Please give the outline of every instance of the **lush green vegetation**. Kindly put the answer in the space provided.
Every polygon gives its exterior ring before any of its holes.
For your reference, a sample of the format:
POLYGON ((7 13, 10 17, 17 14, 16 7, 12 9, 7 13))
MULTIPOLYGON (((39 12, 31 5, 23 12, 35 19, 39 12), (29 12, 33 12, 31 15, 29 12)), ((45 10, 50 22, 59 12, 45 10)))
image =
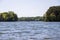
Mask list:
POLYGON ((18 18, 16 14, 12 11, 10 11, 6 12, 0 13, 0 21, 42 21, 43 19, 43 18, 39 16, 35 17, 22 17, 18 18))
POLYGON ((11 11, 7 12, 0 13, 0 21, 17 21, 18 19, 17 15, 13 12, 11 11))
POLYGON ((43 17, 45 21, 60 21, 60 6, 53 6, 51 7, 47 10, 46 15, 45 13, 43 17))
POLYGON ((34 17, 22 17, 18 18, 16 14, 12 11, 11 11, 0 13, 0 21, 60 21, 60 6, 53 6, 49 8, 45 14, 41 17, 40 16, 34 17))
POLYGON ((36 17, 22 17, 17 20, 21 21, 42 21, 44 19, 42 17, 38 16, 36 17))

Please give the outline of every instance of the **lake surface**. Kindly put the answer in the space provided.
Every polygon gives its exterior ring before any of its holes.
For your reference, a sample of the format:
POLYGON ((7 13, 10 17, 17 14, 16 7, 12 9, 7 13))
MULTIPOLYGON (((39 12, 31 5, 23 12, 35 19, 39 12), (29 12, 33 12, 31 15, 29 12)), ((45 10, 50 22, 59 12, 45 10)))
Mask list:
POLYGON ((0 40, 60 40, 60 22, 47 22, 35 21, 31 21, 27 22, 21 21, 23 22, 0 22, 0 40))

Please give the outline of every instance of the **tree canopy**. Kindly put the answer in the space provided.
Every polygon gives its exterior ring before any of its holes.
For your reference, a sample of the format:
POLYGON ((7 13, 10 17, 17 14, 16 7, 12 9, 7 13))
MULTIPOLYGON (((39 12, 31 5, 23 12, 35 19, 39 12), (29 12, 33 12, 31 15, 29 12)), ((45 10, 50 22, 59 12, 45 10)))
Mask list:
POLYGON ((0 13, 0 21, 18 21, 16 20, 21 21, 44 21, 42 20, 47 21, 56 21, 54 22, 59 21, 60 21, 60 6, 51 6, 41 18, 41 16, 31 17, 22 17, 18 18, 16 14, 12 11, 11 11, 0 13))
POLYGON ((47 21, 60 21, 60 6, 54 6, 50 7, 47 11, 45 15, 44 13, 44 20, 47 21))
POLYGON ((42 21, 43 20, 42 17, 38 16, 36 17, 23 17, 17 19, 20 21, 42 21))
POLYGON ((0 13, 0 21, 17 21, 18 19, 17 15, 12 11, 8 11, 10 12, 6 12, 0 13))

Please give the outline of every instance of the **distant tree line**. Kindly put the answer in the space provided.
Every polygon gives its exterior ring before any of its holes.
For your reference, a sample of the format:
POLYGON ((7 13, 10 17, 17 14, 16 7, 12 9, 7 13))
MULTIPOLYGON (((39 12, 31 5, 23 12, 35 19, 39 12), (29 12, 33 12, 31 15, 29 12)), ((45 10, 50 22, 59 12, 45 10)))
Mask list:
POLYGON ((16 14, 12 11, 11 11, 0 13, 0 21, 60 21, 60 6, 51 6, 41 18, 41 16, 31 17, 22 17, 18 18, 16 14))
POLYGON ((60 6, 53 6, 49 7, 49 8, 46 12, 41 18, 40 16, 34 17, 22 17, 18 19, 21 21, 50 21, 51 22, 56 21, 54 22, 59 21, 60 21, 60 6))
POLYGON ((0 22, 3 21, 42 21, 43 19, 43 18, 39 16, 35 17, 19 17, 18 19, 17 15, 18 14, 16 14, 12 11, 7 11, 9 12, 4 12, 0 13, 0 22))
POLYGON ((44 17, 43 15, 44 21, 60 21, 60 6, 54 6, 50 7, 44 15, 44 17))
POLYGON ((17 21, 18 19, 17 15, 12 11, 8 11, 10 12, 6 12, 0 13, 0 21, 17 21))
POLYGON ((44 19, 42 17, 38 16, 36 17, 21 17, 17 19, 20 21, 42 21, 44 19))

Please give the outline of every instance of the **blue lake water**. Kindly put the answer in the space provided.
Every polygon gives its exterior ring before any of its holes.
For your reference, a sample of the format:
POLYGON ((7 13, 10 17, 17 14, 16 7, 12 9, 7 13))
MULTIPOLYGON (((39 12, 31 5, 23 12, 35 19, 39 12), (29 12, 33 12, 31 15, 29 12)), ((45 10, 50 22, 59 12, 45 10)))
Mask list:
POLYGON ((25 22, 27 21, 24 21, 20 22, 0 22, 0 40, 60 40, 60 22, 45 22, 37 21, 33 21, 25 22))

